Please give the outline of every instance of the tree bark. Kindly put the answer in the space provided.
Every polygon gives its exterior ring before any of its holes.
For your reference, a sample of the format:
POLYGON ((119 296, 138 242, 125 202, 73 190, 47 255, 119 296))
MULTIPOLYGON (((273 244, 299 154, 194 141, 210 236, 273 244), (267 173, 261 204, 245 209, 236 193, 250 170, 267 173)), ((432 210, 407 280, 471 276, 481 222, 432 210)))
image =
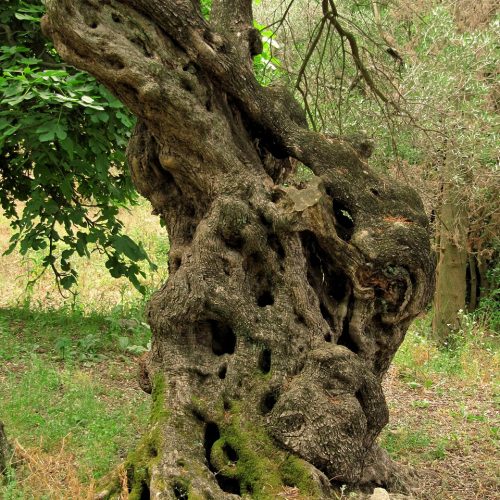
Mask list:
POLYGON ((438 342, 444 343, 452 332, 460 328, 459 310, 465 311, 465 307, 467 287, 466 273, 467 267, 467 247, 468 219, 462 194, 463 191, 456 179, 458 169, 453 169, 451 161, 446 160, 442 196, 442 204, 440 212, 439 229, 439 258, 436 276, 436 287, 434 301, 433 335, 438 342))
POLYGON ((468 286, 469 290, 468 311, 471 313, 475 311, 478 305, 478 278, 476 257, 473 253, 469 253, 468 256, 469 281, 468 286))
POLYGON ((6 435, 3 423, 0 421, 0 480, 1 480, 10 463, 12 456, 12 449, 6 435))
POLYGON ((429 243, 429 227, 421 202, 412 189, 374 174, 349 145, 309 131, 302 110, 283 87, 261 87, 253 75, 250 56, 258 50, 249 0, 215 2, 212 22, 203 19, 195 2, 184 0, 49 0, 43 26, 66 61, 95 75, 137 115, 138 123, 128 148, 129 164, 137 190, 149 199, 168 227, 171 244, 168 281, 151 299, 147 312, 153 335, 151 354, 142 367, 144 389, 153 391, 151 429, 126 462, 132 496, 162 498, 274 498, 294 487, 305 498, 333 498, 336 484, 369 485, 390 483, 392 465, 375 441, 389 416, 380 383, 412 319, 424 308, 432 294, 434 262, 429 243), (289 176, 297 159, 315 172, 309 183, 295 185, 289 176))

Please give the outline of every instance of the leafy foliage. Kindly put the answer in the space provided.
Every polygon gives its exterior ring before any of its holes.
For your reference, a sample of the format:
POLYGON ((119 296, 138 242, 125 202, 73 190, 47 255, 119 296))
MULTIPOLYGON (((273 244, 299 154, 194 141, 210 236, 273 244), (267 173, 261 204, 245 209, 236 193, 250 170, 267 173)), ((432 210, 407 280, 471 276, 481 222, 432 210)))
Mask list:
POLYGON ((23 255, 30 249, 45 249, 44 270, 51 267, 62 289, 70 289, 76 281, 78 273, 70 261, 73 254, 90 257, 92 252, 97 251, 107 256, 106 266, 113 277, 126 276, 138 290, 143 290, 138 277, 144 274, 137 262, 146 260, 153 266, 143 247, 122 233, 123 226, 118 217, 119 207, 133 203, 136 195, 125 167, 125 149, 134 119, 121 103, 91 77, 64 64, 48 41, 43 38, 40 27, 43 6, 36 0, 12 2, 0 10, 0 61, 2 65, 0 92, 3 96, 0 112, 0 202, 15 231, 7 254, 17 246, 23 255))
POLYGON ((280 49, 280 44, 275 39, 275 33, 269 29, 255 21, 254 22, 254 27, 260 31, 263 44, 263 49, 262 53, 254 57, 254 69, 256 77, 260 84, 265 86, 268 85, 280 77, 283 73, 281 66, 281 62, 275 55, 276 49, 280 49))

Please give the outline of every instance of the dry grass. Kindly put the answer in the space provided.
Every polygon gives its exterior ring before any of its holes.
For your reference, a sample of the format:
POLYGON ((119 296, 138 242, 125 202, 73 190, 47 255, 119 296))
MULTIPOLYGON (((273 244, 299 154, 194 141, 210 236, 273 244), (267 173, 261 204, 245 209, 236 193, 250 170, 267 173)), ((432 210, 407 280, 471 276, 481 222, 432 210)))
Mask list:
POLYGON ((13 466, 22 472, 22 489, 27 498, 48 498, 56 500, 72 499, 79 500, 93 500, 96 494, 94 481, 89 474, 86 482, 81 479, 82 471, 76 461, 74 456, 65 449, 66 440, 63 440, 58 451, 50 454, 43 451, 44 446, 25 448, 16 439, 14 446, 13 466))

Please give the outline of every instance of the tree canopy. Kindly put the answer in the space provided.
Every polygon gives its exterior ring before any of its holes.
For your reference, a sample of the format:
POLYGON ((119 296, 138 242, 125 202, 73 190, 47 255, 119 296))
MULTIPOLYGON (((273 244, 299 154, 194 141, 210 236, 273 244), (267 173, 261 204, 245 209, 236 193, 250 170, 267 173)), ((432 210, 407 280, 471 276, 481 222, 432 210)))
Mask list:
POLYGON ((77 279, 77 271, 71 263, 71 254, 88 255, 95 251, 106 254, 106 266, 114 277, 127 276, 137 289, 142 288, 138 279, 142 272, 137 262, 149 259, 142 246, 124 233, 118 214, 120 207, 135 203, 136 195, 125 161, 125 149, 135 120, 120 101, 88 74, 77 70, 63 62, 49 41, 42 34, 39 23, 45 9, 38 0, 23 1, 19 0, 2 6, 0 13, 0 60, 2 64, 0 91, 3 96, 0 114, 0 201, 5 214, 11 221, 14 231, 8 253, 17 246, 24 255, 29 249, 44 249, 46 253, 43 263, 45 269, 52 269, 61 287, 69 290, 77 279))

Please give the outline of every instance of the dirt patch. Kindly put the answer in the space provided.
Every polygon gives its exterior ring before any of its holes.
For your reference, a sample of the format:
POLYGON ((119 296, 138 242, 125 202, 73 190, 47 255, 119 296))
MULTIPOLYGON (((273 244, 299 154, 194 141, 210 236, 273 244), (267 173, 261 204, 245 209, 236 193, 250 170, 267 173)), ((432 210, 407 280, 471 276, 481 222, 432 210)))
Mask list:
POLYGON ((411 493, 417 499, 433 500, 460 499, 496 500, 500 499, 499 478, 500 464, 496 434, 499 422, 499 413, 495 407, 493 383, 485 383, 475 387, 465 386, 457 379, 445 379, 431 388, 419 387, 413 388, 400 378, 397 367, 392 367, 383 384, 390 410, 390 422, 382 437, 384 444, 396 443, 392 450, 387 446, 395 458, 402 464, 410 466, 415 477, 411 493))

